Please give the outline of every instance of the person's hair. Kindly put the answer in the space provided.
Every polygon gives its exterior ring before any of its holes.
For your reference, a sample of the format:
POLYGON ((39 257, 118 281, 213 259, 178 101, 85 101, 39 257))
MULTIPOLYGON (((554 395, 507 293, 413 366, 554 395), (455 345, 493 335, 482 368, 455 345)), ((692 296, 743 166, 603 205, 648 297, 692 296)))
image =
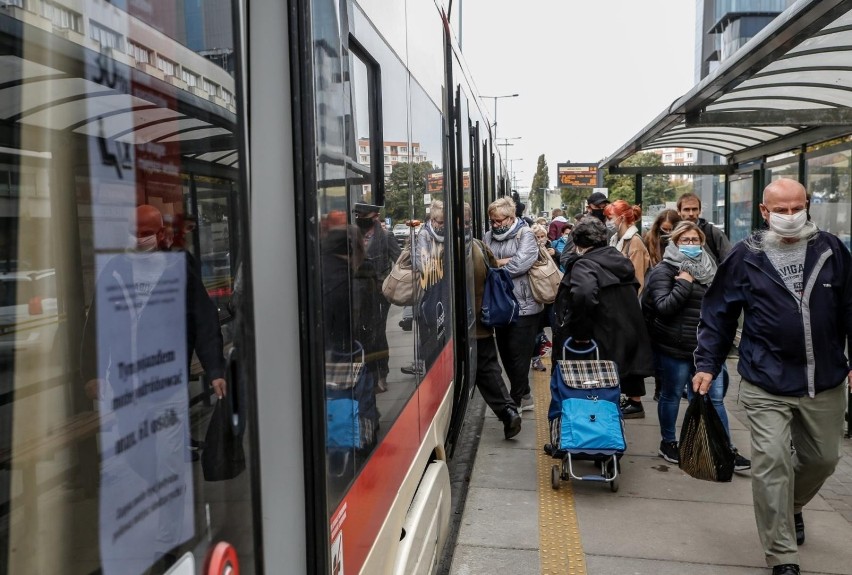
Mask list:
POLYGON ((488 206, 488 216, 493 219, 494 214, 495 215, 499 216, 499 219, 504 219, 508 217, 516 217, 516 208, 515 204, 510 197, 505 196, 497 199, 488 206))
POLYGON ((681 220, 679 213, 673 209, 667 209, 660 212, 645 235, 644 240, 650 256, 651 265, 655 265, 661 261, 663 256, 660 244, 663 233, 661 229, 662 224, 667 222, 673 225, 673 229, 681 220))
POLYGON ((531 230, 535 233, 533 234, 543 233, 547 236, 547 230, 543 225, 536 223, 531 226, 531 230))
POLYGON ((618 200, 608 205, 604 210, 604 214, 608 217, 623 217, 625 222, 628 226, 632 225, 638 220, 640 220, 642 213, 641 207, 637 205, 632 206, 623 200, 618 200))
POLYGON ((706 238, 704 233, 696 223, 684 220, 677 224, 677 225, 671 233, 670 240, 673 244, 677 244, 681 236, 687 232, 692 231, 697 232, 702 246, 705 244, 706 238))
POLYGON ((444 217, 444 202, 440 200, 434 200, 430 207, 429 215, 430 221, 436 217, 444 217))
POLYGON ((677 210, 680 211, 682 207, 683 202, 686 200, 696 200, 698 203, 699 210, 701 210, 701 201, 699 197, 695 194, 690 192, 687 192, 679 197, 677 203, 677 210))
POLYGON ((552 211, 552 218, 555 218, 563 215, 563 211, 559 208, 554 208, 552 211))
POLYGON ((595 217, 584 217, 574 228, 572 232, 574 243, 577 247, 585 248, 601 247, 607 245, 607 231, 606 226, 595 217))
POLYGON ((540 217, 535 220, 535 224, 544 226, 548 225, 547 219, 543 217, 540 217))

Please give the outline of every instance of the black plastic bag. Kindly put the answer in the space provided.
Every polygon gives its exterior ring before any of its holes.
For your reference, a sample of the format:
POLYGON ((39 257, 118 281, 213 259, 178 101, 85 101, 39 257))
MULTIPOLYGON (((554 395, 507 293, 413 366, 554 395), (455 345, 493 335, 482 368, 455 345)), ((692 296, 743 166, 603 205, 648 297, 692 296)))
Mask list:
POLYGON ((708 395, 695 394, 686 411, 681 431, 679 450, 679 467, 694 478, 716 482, 730 482, 733 477, 735 453, 724 425, 708 395))
POLYGON ((246 467, 245 455, 241 438, 232 422, 232 408, 231 403, 227 398, 217 401, 208 427, 205 440, 206 444, 202 452, 201 461, 204 479, 208 481, 220 481, 236 478, 246 467))

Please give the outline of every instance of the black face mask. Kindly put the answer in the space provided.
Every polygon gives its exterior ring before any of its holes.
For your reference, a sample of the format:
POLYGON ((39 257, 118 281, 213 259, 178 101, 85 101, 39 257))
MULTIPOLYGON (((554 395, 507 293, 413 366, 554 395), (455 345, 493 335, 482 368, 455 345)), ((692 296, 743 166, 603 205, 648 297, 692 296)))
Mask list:
POLYGON ((606 223, 606 217, 604 214, 604 210, 602 209, 592 209, 589 214, 599 219, 602 223, 606 223))
POLYGON ((355 220, 356 225, 363 231, 366 231, 372 228, 374 224, 373 218, 367 217, 366 218, 360 217, 356 217, 355 220))

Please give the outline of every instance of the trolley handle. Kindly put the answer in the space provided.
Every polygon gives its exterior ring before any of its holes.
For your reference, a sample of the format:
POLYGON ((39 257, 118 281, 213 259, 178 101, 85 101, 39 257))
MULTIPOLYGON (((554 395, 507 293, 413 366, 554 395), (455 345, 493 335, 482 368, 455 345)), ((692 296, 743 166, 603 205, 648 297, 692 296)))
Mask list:
POLYGON ((565 342, 563 346, 563 361, 565 358, 565 350, 567 350, 574 354, 583 355, 593 352, 595 353, 595 360, 600 360, 598 343, 593 339, 589 342, 590 346, 586 349, 577 349, 571 346, 575 340, 570 336, 565 342))

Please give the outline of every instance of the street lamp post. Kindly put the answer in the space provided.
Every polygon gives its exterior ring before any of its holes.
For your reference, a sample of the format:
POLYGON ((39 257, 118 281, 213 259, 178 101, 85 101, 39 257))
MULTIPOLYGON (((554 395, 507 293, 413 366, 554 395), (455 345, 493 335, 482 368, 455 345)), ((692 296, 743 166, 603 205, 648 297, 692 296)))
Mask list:
POLYGON ((494 129, 494 133, 495 141, 497 138, 497 102, 499 99, 510 98, 514 98, 520 96, 516 92, 515 94, 495 96, 481 96, 482 98, 493 99, 494 101, 494 124, 493 122, 494 129))
MULTIPOLYGON (((523 137, 512 137, 510 138, 500 138, 503 140, 503 144, 498 143, 498 148, 501 144, 504 148, 504 159, 508 161, 508 147, 515 145, 507 143, 511 140, 519 140, 523 137)), ((495 140, 496 142, 496 137, 495 140)))

